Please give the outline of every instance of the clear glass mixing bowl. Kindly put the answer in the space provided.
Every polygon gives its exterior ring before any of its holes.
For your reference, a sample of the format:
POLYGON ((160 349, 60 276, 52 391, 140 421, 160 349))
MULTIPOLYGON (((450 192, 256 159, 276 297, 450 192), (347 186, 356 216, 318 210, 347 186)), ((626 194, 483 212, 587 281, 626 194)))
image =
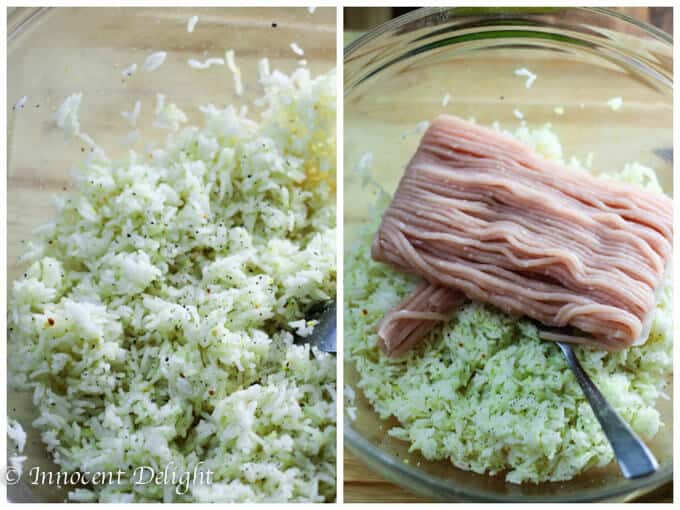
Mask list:
MULTIPOLYGON (((344 52, 344 148, 345 244, 349 245, 356 227, 366 221, 375 191, 364 186, 352 169, 363 153, 373 152, 373 176, 386 190, 393 191, 420 138, 413 127, 445 111, 488 125, 495 121, 513 129, 520 122, 512 111, 519 110, 531 127, 550 122, 563 143, 565 153, 585 160, 592 151, 594 169, 621 169, 626 162, 637 161, 655 168, 667 192, 672 192, 672 164, 659 156, 657 150, 672 147, 672 39, 652 27, 607 10, 572 8, 431 8, 415 11, 382 25, 355 41, 344 52), (530 89, 525 87, 526 78, 516 76, 513 71, 524 66, 538 76, 530 89), (614 112, 607 103, 612 97, 623 97, 623 107, 614 112), (447 106, 442 105, 445 94, 451 95, 447 106), (564 109, 562 116, 555 113, 556 106, 564 109)), ((350 361, 345 362, 345 383, 357 393, 357 421, 345 417, 345 446, 382 476, 427 497, 439 500, 516 501, 587 501, 632 499, 672 479, 672 400, 658 403, 665 425, 649 445, 662 465, 655 475, 639 480, 624 480, 615 463, 603 469, 590 470, 568 482, 516 485, 505 482, 503 476, 484 476, 457 469, 448 462, 429 462, 417 452, 409 453, 407 443, 386 435, 396 421, 381 421, 357 386, 358 377, 350 361)))
MULTIPOLYGON (((305 8, 151 8, 17 8, 8 14, 8 202, 8 286, 25 270, 16 262, 34 229, 50 220, 53 215, 51 197, 69 185, 70 170, 83 156, 83 144, 73 141, 66 143, 62 132, 50 117, 69 93, 82 92, 81 128, 95 139, 112 158, 130 149, 121 142, 132 129, 120 115, 120 111, 130 111, 138 98, 143 103, 138 122, 144 140, 164 138, 165 131, 151 128, 156 93, 163 93, 188 114, 190 123, 201 119, 197 106, 211 102, 218 104, 247 104, 261 93, 257 80, 257 61, 269 57, 272 68, 290 73, 303 57, 313 73, 327 72, 336 65, 336 29, 334 8, 319 8, 312 14, 305 8), (243 76, 244 96, 235 96, 232 76, 226 67, 212 67, 206 70, 191 69, 186 63, 189 58, 201 60, 211 57, 223 57, 226 49, 233 49, 243 76), (157 71, 145 72, 140 67, 151 52, 163 50, 169 53, 165 62, 157 71), (200 19, 193 33, 187 33, 187 19, 196 14, 200 19), (305 52, 304 57, 297 56, 288 45, 295 40, 305 52), (123 76, 123 70, 137 62, 137 71, 130 77, 123 76), (26 106, 15 110, 11 107, 23 96, 27 96, 26 106)), ((7 415, 20 420, 28 435, 24 473, 34 467, 55 471, 37 432, 29 424, 36 418, 29 394, 16 392, 9 389, 7 415)), ((11 501, 60 502, 67 496, 64 489, 29 484, 25 473, 21 484, 8 487, 8 496, 11 501)), ((139 152, 144 151, 144 141, 133 146, 139 152)))

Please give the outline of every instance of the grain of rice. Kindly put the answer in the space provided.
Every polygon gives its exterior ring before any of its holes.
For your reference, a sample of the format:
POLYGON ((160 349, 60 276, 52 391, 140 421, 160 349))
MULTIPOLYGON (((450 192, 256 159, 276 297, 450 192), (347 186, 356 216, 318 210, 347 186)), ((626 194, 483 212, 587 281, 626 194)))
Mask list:
POLYGON ((151 54, 148 56, 143 65, 143 69, 148 72, 154 71, 158 69, 165 61, 167 56, 167 52, 163 51, 159 51, 151 54))
POLYGON ((27 435, 22 426, 17 420, 9 419, 7 427, 7 434, 10 439, 15 443, 17 452, 22 453, 25 447, 27 435))
POLYGON ((82 93, 75 93, 67 97, 55 113, 54 117, 58 126, 64 131, 64 135, 66 140, 70 139, 79 133, 80 129, 79 111, 82 98, 82 93))
POLYGON ((587 168, 591 168, 593 163, 594 155, 594 153, 589 151, 586 157, 585 164, 587 168))
POLYGON ((422 134, 427 130, 430 124, 429 121, 422 121, 417 123, 415 127, 411 130, 407 130, 402 133, 402 139, 409 137, 407 136, 422 134))
POLYGON ((27 96, 24 95, 16 102, 12 109, 15 110, 24 108, 27 101, 27 96))
POLYGON ((23 473, 23 466, 28 457, 26 456, 21 456, 13 455, 15 456, 10 456, 8 460, 10 465, 13 469, 15 473, 17 478, 21 477, 23 473))
POLYGON ((154 114, 157 116, 161 113, 164 107, 165 101, 165 95, 161 93, 157 93, 156 96, 156 102, 154 114))
POLYGON ((91 148, 96 147, 96 144, 93 138, 88 134, 84 132, 79 132, 77 135, 79 139, 89 146, 91 148))
POLYGON ((623 99, 620 97, 613 97, 607 101, 607 104, 613 111, 617 111, 622 107, 623 103, 623 99))
POLYGON ((192 33, 194 30, 200 18, 196 15, 190 17, 187 23, 187 32, 192 33))
POLYGON ((194 59, 188 59, 188 65, 195 69, 207 69, 213 65, 224 65, 224 59, 220 58, 209 58, 202 62, 194 59))
POLYGON ((137 65, 138 64, 134 63, 129 66, 123 70, 121 74, 128 77, 132 76, 137 69, 137 65))
POLYGON ((533 73, 526 68, 519 68, 514 71, 514 74, 517 76, 526 77, 525 88, 531 88, 533 84, 537 77, 537 75, 533 73))
POLYGON ((271 75, 269 61, 267 58, 263 58, 258 61, 258 67, 259 79, 261 83, 271 75))
POLYGON ((231 50, 227 50, 225 54, 227 67, 232 72, 234 79, 235 93, 240 97, 243 93, 243 87, 241 79, 241 72, 239 68, 235 62, 235 57, 234 50, 229 49, 231 50))
POLYGON ((354 171, 357 175, 361 177, 362 181, 362 186, 365 186, 373 181, 370 174, 370 169, 372 166, 374 157, 372 152, 365 152, 359 159, 354 167, 354 171))
POLYGON ((138 99, 134 104, 133 109, 129 112, 125 111, 121 112, 121 116, 123 116, 127 120, 131 127, 135 127, 137 123, 137 120, 141 110, 141 100, 138 99))
POLYGON ((356 398, 356 394, 353 388, 348 385, 344 385, 344 409, 351 421, 356 421, 357 416, 356 411, 357 413, 355 400, 356 398))
POLYGON ((156 96, 156 105, 154 113, 154 117, 153 126, 163 129, 168 129, 173 131, 177 131, 181 124, 185 123, 188 119, 185 113, 173 103, 165 104, 165 95, 158 93, 156 96))
POLYGON ((295 334, 303 338, 310 336, 313 332, 314 328, 318 323, 318 321, 312 320, 313 321, 308 321, 304 319, 300 319, 300 320, 289 322, 288 326, 295 330, 295 334))
POLYGON ((304 55, 304 51, 296 42, 292 42, 290 45, 290 47, 294 53, 295 53, 300 56, 302 56, 304 55))

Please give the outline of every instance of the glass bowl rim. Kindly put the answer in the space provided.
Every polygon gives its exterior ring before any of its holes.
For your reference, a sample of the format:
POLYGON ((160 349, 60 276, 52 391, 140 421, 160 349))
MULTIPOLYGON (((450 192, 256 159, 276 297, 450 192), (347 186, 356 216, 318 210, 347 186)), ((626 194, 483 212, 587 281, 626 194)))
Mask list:
MULTIPOLYGON (((627 500, 645 494, 666 483, 673 480, 673 461, 662 467, 654 474, 644 478, 629 480, 622 486, 615 489, 603 488, 582 492, 576 497, 498 495, 480 490, 474 490, 460 486, 454 486, 451 482, 412 468, 374 445, 351 426, 350 418, 345 414, 343 432, 346 447, 364 462, 379 465, 386 469, 388 477, 393 479, 408 480, 416 485, 405 485, 402 480, 397 483, 422 495, 430 497, 435 494, 450 498, 470 498, 474 501, 501 502, 569 502, 600 501, 621 498, 627 500)), ((381 24, 369 30, 344 48, 343 57, 345 62, 360 49, 382 35, 398 29, 404 25, 434 14, 451 11, 455 14, 457 7, 423 7, 415 10, 381 24)), ((672 36, 649 24, 608 8, 590 7, 559 7, 563 10, 585 12, 605 19, 613 18, 635 27, 654 39, 672 47, 673 41, 672 36)), ((512 15, 523 15, 513 9, 512 15)), ((479 17, 484 15, 481 11, 479 17)))
MULTIPOLYGON (((427 16, 443 12, 452 11, 454 12, 462 7, 424 7, 409 12, 398 17, 387 21, 369 30, 344 48, 343 56, 345 60, 357 50, 384 33, 397 29, 404 25, 427 16)), ((587 12, 601 16, 613 18, 623 21, 640 29, 662 42, 673 45, 673 36, 645 22, 609 8, 593 7, 557 7, 564 10, 587 12)), ((516 7, 512 14, 517 14, 516 7)), ((499 6, 499 10, 506 9, 499 6)), ((532 14, 530 11, 525 14, 532 14)))
POLYGON ((8 43, 12 42, 16 36, 20 35, 25 30, 33 26, 39 19, 49 12, 55 9, 55 7, 37 7, 28 6, 24 7, 15 7, 12 11, 7 13, 7 39, 8 43))

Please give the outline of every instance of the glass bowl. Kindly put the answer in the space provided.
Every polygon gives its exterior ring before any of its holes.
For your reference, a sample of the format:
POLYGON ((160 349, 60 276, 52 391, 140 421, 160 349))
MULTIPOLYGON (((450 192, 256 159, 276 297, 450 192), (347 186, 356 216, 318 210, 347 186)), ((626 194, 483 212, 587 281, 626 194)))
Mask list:
MULTIPOLYGON (((488 125, 497 120, 505 128, 516 128, 519 122, 514 110, 521 112, 530 127, 550 122, 561 140, 565 155, 573 155, 584 161, 592 153, 594 169, 621 169, 626 162, 635 161, 654 167, 667 191, 672 193, 672 163, 659 156, 659 149, 672 148, 672 39, 652 27, 605 9, 559 8, 430 8, 417 10, 376 28, 346 47, 344 61, 344 148, 345 242, 348 246, 358 225, 365 223, 376 197, 352 170, 364 153, 373 152, 372 176, 388 191, 393 191, 420 138, 414 127, 444 111, 488 125), (524 66, 538 76, 530 89, 525 86, 526 79, 513 73, 524 66), (623 106, 616 112, 607 103, 613 97, 623 97, 623 106), (447 106, 443 106, 445 94, 451 95, 447 106), (555 107, 562 107, 564 114, 556 114, 555 107)), ((378 474, 430 499, 456 501, 619 501, 635 498, 672 479, 672 399, 658 404, 665 425, 649 445, 661 463, 658 472, 644 479, 625 480, 614 463, 602 469, 592 469, 567 482, 516 485, 504 481, 504 476, 485 476, 457 469, 449 461, 429 462, 417 452, 408 453, 409 444, 386 435, 397 420, 381 421, 357 385, 358 376, 351 362, 346 360, 344 382, 356 392, 357 419, 353 421, 345 414, 345 446, 378 474)))
MULTIPOLYGON (((130 111, 138 98, 142 103, 138 124, 144 137, 163 139, 166 131, 151 128, 156 93, 162 93, 187 113, 190 122, 200 120, 198 104, 249 104, 259 93, 257 61, 268 56, 273 69, 290 72, 303 57, 314 74, 327 72, 336 65, 336 29, 334 8, 319 8, 312 14, 305 8, 192 8, 18 8, 8 13, 8 176, 7 225, 8 247, 7 276, 9 286, 24 270, 16 261, 34 229, 50 220, 53 215, 51 197, 69 185, 70 169, 83 158, 83 144, 77 141, 65 142, 63 134, 52 119, 52 114, 69 94, 82 91, 81 130, 90 134, 113 158, 130 149, 121 142, 132 129, 120 115, 120 111, 130 111), (243 74, 244 94, 240 98, 235 95, 232 76, 225 66, 206 70, 190 69, 186 60, 223 57, 226 49, 234 49, 236 62, 243 74), (140 69, 148 54, 162 50, 168 53, 165 63, 153 73, 140 69), (193 33, 187 33, 187 19, 198 14, 199 20, 193 33), (305 50, 304 57, 297 56, 288 45, 294 40, 305 50), (123 71, 134 62, 139 66, 131 77, 124 76, 123 71), (24 95, 28 100, 23 108, 11 108, 24 95)), ((37 431, 29 426, 35 417, 30 395, 8 389, 8 416, 19 419, 28 434, 23 482, 7 488, 9 500, 20 502, 62 502, 67 491, 56 487, 31 485, 25 481, 31 468, 38 465, 43 470, 57 470, 46 454, 37 431)), ((133 146, 139 153, 145 149, 142 141, 133 146)))

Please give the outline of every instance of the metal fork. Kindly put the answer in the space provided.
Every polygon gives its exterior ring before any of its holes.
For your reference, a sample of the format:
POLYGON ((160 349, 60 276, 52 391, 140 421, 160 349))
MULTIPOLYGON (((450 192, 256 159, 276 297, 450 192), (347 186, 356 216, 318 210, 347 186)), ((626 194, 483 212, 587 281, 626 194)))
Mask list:
POLYGON ((606 400, 602 394, 583 369, 578 360, 570 344, 562 342, 556 342, 563 354, 569 366, 573 372, 606 436, 613 449, 620 468, 624 476, 629 479, 639 478, 654 473, 659 468, 658 463, 653 454, 629 426, 606 400))
POLYGON ((307 320, 316 319, 318 323, 308 337, 296 339, 296 343, 303 344, 307 343, 323 352, 336 353, 336 339, 337 335, 336 320, 336 300, 319 303, 308 310, 306 316, 307 320))

